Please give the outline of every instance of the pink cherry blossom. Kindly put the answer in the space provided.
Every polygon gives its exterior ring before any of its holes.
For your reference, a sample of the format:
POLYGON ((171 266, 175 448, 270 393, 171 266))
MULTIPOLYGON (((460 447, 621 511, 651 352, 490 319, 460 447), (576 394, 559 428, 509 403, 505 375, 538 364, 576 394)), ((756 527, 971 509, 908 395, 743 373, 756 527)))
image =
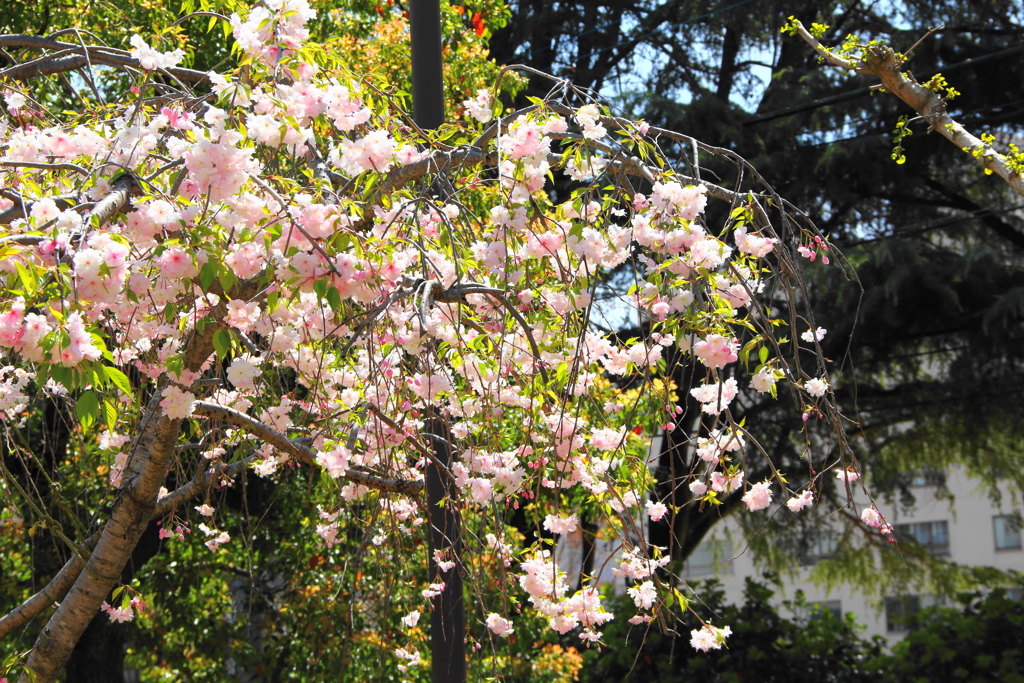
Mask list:
POLYGON ((861 519, 866 525, 877 528, 881 526, 884 520, 884 518, 878 510, 873 506, 863 509, 861 513, 861 519))
POLYGON ((500 637, 508 638, 514 631, 511 621, 502 617, 496 613, 489 613, 486 619, 486 625, 491 631, 500 637))
POLYGON ((738 341, 729 339, 719 334, 713 334, 694 344, 693 352, 708 368, 722 368, 729 363, 735 362, 738 358, 737 351, 739 345, 738 341))
POLYGON ((649 581, 645 581, 639 585, 627 589, 627 594, 634 600, 635 606, 639 609, 646 609, 648 610, 652 608, 657 598, 657 593, 653 582, 649 581))
POLYGON ((139 61, 142 68, 146 70, 168 69, 175 66, 184 58, 185 54, 183 50, 179 49, 166 53, 162 53, 149 46, 143 38, 136 34, 131 37, 130 42, 134 48, 130 53, 133 58, 139 61))
POLYGON ((742 500, 750 511, 756 511, 766 508, 771 504, 772 498, 769 481, 765 481, 760 483, 752 485, 750 489, 744 494, 742 500))
POLYGON ((809 490, 806 490, 798 496, 791 497, 786 504, 790 511, 797 512, 811 505, 814 501, 813 492, 809 490))
POLYGON ((801 339, 806 342, 810 342, 821 341, 828 331, 820 327, 815 330, 807 330, 801 334, 801 339))
POLYGON ((691 630, 691 645, 694 649, 706 652, 712 649, 719 649, 725 644, 725 640, 731 633, 731 628, 727 626, 722 628, 718 628, 706 623, 700 630, 691 630))
POLYGON ((481 123, 486 123, 492 118, 491 97, 490 91, 486 89, 478 89, 474 98, 465 100, 462 103, 468 114, 481 123))
POLYGON ((100 608, 102 611, 106 612, 110 621, 121 623, 131 621, 134 619, 135 614, 131 607, 127 607, 115 608, 105 602, 103 602, 100 608))
POLYGON ((545 529, 555 534, 566 534, 571 533, 578 528, 579 521, 578 517, 575 513, 567 517, 561 517, 554 515, 547 515, 543 525, 545 529))
POLYGON ((185 419, 189 417, 194 413, 195 407, 195 395, 174 385, 170 385, 165 388, 163 392, 163 398, 160 403, 165 415, 169 418, 174 419, 185 419))
POLYGON ((656 502, 648 500, 645 504, 646 512, 652 521, 660 521, 668 511, 667 506, 660 502, 656 502))
POLYGON ((771 369, 766 365, 752 377, 750 384, 752 388, 760 393, 768 393, 778 380, 771 369))
POLYGON ((860 479, 860 474, 850 467, 844 469, 842 468, 835 470, 836 478, 841 481, 850 482, 854 482, 860 479))

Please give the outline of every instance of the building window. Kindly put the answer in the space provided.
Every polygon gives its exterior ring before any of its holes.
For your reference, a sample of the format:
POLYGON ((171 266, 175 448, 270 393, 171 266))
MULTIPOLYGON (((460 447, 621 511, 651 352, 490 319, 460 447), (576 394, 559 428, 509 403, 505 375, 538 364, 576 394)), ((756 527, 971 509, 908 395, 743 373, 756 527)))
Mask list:
POLYGON ((829 559, 838 547, 838 535, 827 529, 807 535, 803 540, 798 553, 798 560, 801 566, 811 566, 822 560, 829 559))
POLYGON ((1004 515, 994 517, 995 545, 995 550, 1022 550, 1020 522, 1020 518, 1016 516, 1004 515))
POLYGON ((900 524, 894 525, 894 530, 897 540, 904 541, 913 540, 919 543, 929 552, 935 555, 949 555, 949 542, 948 523, 944 521, 931 522, 900 524))
POLYGON ((837 619, 842 620, 841 600, 830 600, 811 603, 810 620, 822 619, 825 612, 831 613, 837 619))
POLYGON ((685 564, 685 572, 688 577, 701 577, 732 573, 732 565, 728 561, 732 555, 732 548, 730 540, 706 540, 692 551, 685 564))
POLYGON ((946 478, 944 471, 926 467, 921 470, 912 472, 910 476, 909 486, 913 487, 918 487, 941 486, 945 484, 946 478))
POLYGON ((916 595, 906 595, 908 596, 889 597, 885 599, 886 617, 886 630, 891 633, 904 632, 909 630, 907 619, 921 610, 921 598, 916 595))

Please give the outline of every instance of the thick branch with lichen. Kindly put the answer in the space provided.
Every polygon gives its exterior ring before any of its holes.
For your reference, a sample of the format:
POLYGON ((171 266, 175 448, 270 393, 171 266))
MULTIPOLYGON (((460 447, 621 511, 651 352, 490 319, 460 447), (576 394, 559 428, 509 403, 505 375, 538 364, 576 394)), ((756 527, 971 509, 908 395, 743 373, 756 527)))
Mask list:
POLYGON ((791 23, 784 29, 799 36, 828 64, 852 72, 872 75, 880 79, 882 87, 896 96, 911 108, 929 124, 931 128, 976 159, 986 170, 1000 177, 1019 193, 1024 194, 1024 176, 1014 168, 1009 158, 995 149, 990 142, 975 136, 950 116, 946 108, 946 99, 939 91, 917 82, 912 76, 901 70, 906 57, 885 45, 864 45, 859 55, 849 58, 843 57, 825 46, 797 20, 791 18, 791 23))

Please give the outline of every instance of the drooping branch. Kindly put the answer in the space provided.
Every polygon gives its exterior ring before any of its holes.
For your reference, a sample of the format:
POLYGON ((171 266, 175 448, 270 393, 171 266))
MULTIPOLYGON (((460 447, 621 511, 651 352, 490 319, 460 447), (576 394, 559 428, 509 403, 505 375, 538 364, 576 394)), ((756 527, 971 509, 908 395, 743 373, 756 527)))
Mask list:
MULTIPOLYGON (((221 420, 233 425, 307 464, 316 465, 316 453, 312 450, 249 416, 233 409, 197 400, 195 404, 195 413, 207 417, 221 420)), ((387 479, 350 469, 342 476, 347 480, 376 490, 417 496, 423 489, 423 482, 397 479, 387 479)))
POLYGON ((913 76, 901 70, 906 58, 889 47, 881 45, 868 45, 858 59, 846 59, 827 48, 798 21, 794 20, 791 25, 797 34, 814 49, 820 57, 833 66, 853 72, 872 75, 880 79, 882 88, 892 93, 909 106, 930 125, 930 129, 936 131, 955 145, 975 158, 984 168, 1000 177, 1018 192, 1024 195, 1024 175, 1014 169, 1006 156, 998 152, 990 143, 975 136, 952 118, 947 111, 944 97, 937 90, 918 83, 913 76))
POLYGON ((497 155, 488 155, 483 149, 475 147, 464 147, 453 150, 443 150, 435 151, 419 161, 392 170, 374 193, 364 210, 363 218, 352 226, 353 230, 361 232, 369 229, 373 223, 374 208, 380 205, 383 198, 396 190, 420 179, 430 173, 441 173, 489 163, 496 163, 497 155))
POLYGON ((483 294, 492 297, 504 307, 520 326, 530 345, 537 363, 537 368, 544 383, 548 385, 549 381, 539 349, 533 334, 533 329, 514 306, 510 303, 502 290, 488 287, 477 283, 462 283, 454 285, 436 296, 436 300, 444 302, 452 302, 460 300, 468 294, 483 294))
MULTIPOLYGON (((80 635, 84 626, 95 614, 100 601, 108 596, 110 588, 119 580, 124 568, 124 563, 131 553, 146 526, 161 509, 169 509, 174 505, 178 505, 208 489, 213 480, 228 470, 213 470, 198 474, 196 480, 184 486, 158 501, 157 496, 158 487, 166 478, 175 449, 193 448, 198 445, 178 446, 181 439, 180 420, 168 418, 161 407, 160 399, 163 392, 171 380, 164 374, 153 384, 147 385, 147 390, 152 390, 153 400, 141 410, 142 422, 140 427, 131 431, 137 436, 124 474, 124 484, 120 489, 109 521, 102 531, 97 533, 94 540, 90 540, 94 547, 91 555, 76 564, 71 562, 55 580, 53 590, 48 585, 46 589, 47 593, 36 601, 36 596, 31 597, 32 605, 19 608, 25 615, 39 604, 40 612, 36 612, 36 616, 51 605, 54 600, 62 600, 62 606, 50 621, 28 663, 29 669, 38 673, 40 680, 53 680, 80 635), (68 593, 66 599, 62 599, 64 592, 68 593), (73 581, 74 588, 68 588, 73 581), (87 564, 89 569, 83 571, 87 564)), ((363 332, 373 326, 379 319, 379 314, 392 313, 388 309, 401 298, 419 292, 420 298, 419 314, 422 328, 426 327, 424 322, 430 309, 434 302, 453 303, 466 303, 465 299, 467 295, 474 294, 493 298, 500 306, 493 307, 500 316, 503 306, 522 331, 533 353, 533 360, 526 354, 522 352, 524 344, 521 337, 507 334, 505 325, 480 325, 467 318, 467 324, 481 334, 501 335, 501 343, 513 347, 516 351, 514 360, 500 368, 503 378, 507 372, 509 385, 514 381, 520 383, 513 389, 518 390, 524 387, 530 392, 546 391, 555 401, 564 402, 561 407, 546 400, 543 406, 536 402, 531 404, 530 411, 537 411, 528 415, 532 419, 543 415, 542 410, 575 410, 570 407, 568 391, 561 393, 556 392, 546 386, 538 386, 534 374, 540 374, 545 385, 549 384, 533 330, 545 330, 545 344, 550 343, 548 331, 551 319, 557 326, 561 322, 556 318, 549 318, 546 314, 542 317, 528 306, 524 306, 521 313, 519 307, 512 304, 515 298, 510 278, 506 278, 505 283, 492 287, 463 280, 463 278, 487 282, 485 278, 494 275, 492 267, 489 274, 485 268, 478 278, 472 266, 463 267, 463 256, 469 252, 459 253, 457 248, 470 247, 456 243, 456 237, 462 237, 450 222, 446 221, 445 225, 449 231, 453 245, 451 258, 455 262, 457 283, 445 289, 442 283, 448 281, 446 277, 442 277, 438 266, 432 263, 425 263, 420 271, 423 277, 409 279, 418 284, 407 290, 403 273, 402 288, 393 291, 384 298, 385 303, 373 309, 370 305, 373 301, 379 301, 383 293, 379 291, 372 293, 368 285, 363 284, 357 301, 370 309, 370 313, 354 313, 346 308, 339 308, 334 300, 331 306, 338 318, 332 322, 328 317, 326 310, 322 308, 317 323, 326 329, 328 325, 334 326, 331 335, 337 335, 337 341, 341 341, 348 324, 365 314, 365 319, 351 336, 340 358, 347 361, 347 351, 356 340, 360 339, 363 332), (424 280, 425 275, 429 264, 437 274, 438 280, 424 280)), ((175 338, 173 365, 168 362, 166 368, 180 368, 182 364, 187 373, 178 375, 182 390, 190 388, 183 386, 190 381, 182 377, 195 377, 201 372, 211 367, 208 362, 213 351, 212 339, 214 332, 224 329, 228 324, 225 317, 225 309, 229 300, 237 305, 236 300, 247 304, 258 299, 261 309, 268 292, 294 292, 295 280, 283 273, 289 267, 278 259, 266 266, 263 274, 250 280, 246 280, 234 285, 235 278, 215 277, 222 274, 229 274, 232 268, 240 278, 243 270, 233 265, 233 259, 227 257, 227 252, 219 252, 221 242, 216 240, 202 241, 206 236, 204 232, 208 220, 211 227, 215 225, 212 214, 205 212, 197 217, 195 235, 191 229, 177 231, 185 249, 205 250, 207 258, 204 265, 198 261, 194 264, 198 268, 202 265, 204 271, 197 275, 185 276, 186 281, 190 276, 192 286, 187 286, 185 298, 164 309, 165 318, 170 328, 176 317, 180 324, 176 330, 189 329, 189 324, 195 325, 196 331, 179 346, 175 338), (213 278, 209 277, 210 271, 205 265, 216 266, 213 278), (177 353, 178 349, 184 349, 182 356, 177 353), (217 297, 221 299, 220 303, 213 303, 217 297)), ((486 138, 487 133, 473 141, 471 137, 463 140, 471 144, 453 147, 430 141, 425 142, 432 149, 422 161, 397 168, 390 173, 380 173, 372 177, 366 176, 358 180, 366 180, 371 183, 369 195, 364 195, 365 201, 362 218, 355 225, 357 231, 370 227, 374 223, 376 212, 375 208, 389 202, 388 195, 397 190, 404 196, 404 189, 419 185, 416 189, 425 190, 433 175, 462 168, 481 169, 490 174, 498 164, 507 158, 504 152, 506 145, 500 145, 496 151, 492 151, 493 136, 508 134, 508 125, 515 125, 516 120, 525 110, 514 113, 515 119, 506 118, 490 127, 492 137, 486 138)), ((434 503, 427 506, 431 527, 435 527, 438 518, 433 514, 441 500, 455 501, 455 497, 463 487, 456 487, 450 463, 446 463, 445 459, 451 457, 451 444, 457 441, 446 433, 451 426, 438 419, 434 425, 424 427, 418 434, 398 423, 402 421, 389 420, 376 405, 368 405, 365 410, 377 413, 382 422, 397 430, 397 434, 393 435, 386 429, 373 429, 372 432, 380 431, 384 434, 369 434, 366 443, 370 443, 373 436, 382 436, 381 442, 391 445, 400 443, 398 438, 405 438, 407 446, 416 450, 427 457, 428 461, 438 466, 439 475, 438 482, 453 484, 438 495, 436 493, 425 496, 434 503), (423 444, 425 438, 432 438, 436 451, 423 444), (443 448, 449 451, 445 458, 441 458, 438 454, 443 448)), ((211 420, 218 420, 233 426, 250 437, 290 455, 298 462, 314 464, 317 458, 317 452, 309 446, 309 439, 294 439, 289 437, 290 430, 278 431, 270 425, 239 411, 203 401, 196 403, 189 398, 189 403, 193 406, 196 416, 211 420)), ((608 157, 613 175, 612 182, 617 183, 620 189, 632 190, 634 176, 643 179, 635 184, 642 187, 647 184, 669 181, 669 173, 663 173, 664 166, 631 156, 627 145, 614 141, 605 144, 600 141, 569 134, 574 142, 578 140, 580 145, 591 151, 608 157)), ((329 242, 320 243, 321 236, 315 238, 311 236, 312 230, 306 232, 296 217, 292 203, 292 199, 284 188, 291 187, 285 182, 277 182, 276 178, 266 175, 258 177, 254 174, 252 178, 253 183, 262 187, 269 195, 274 196, 281 208, 268 211, 271 222, 264 237, 271 236, 271 227, 275 230, 277 225, 290 222, 311 243, 313 251, 317 251, 326 258, 331 247, 329 242)), ((88 206, 91 210, 81 232, 71 237, 76 241, 84 241, 85 232, 112 219, 128 205, 129 199, 136 186, 135 176, 127 175, 114 180, 115 191, 95 205, 81 205, 74 207, 78 212, 84 212, 88 206)), ((414 474, 408 475, 409 479, 389 479, 385 476, 400 476, 401 470, 392 470, 371 466, 353 466, 343 475, 346 480, 376 490, 410 495, 420 494, 425 490, 422 483, 414 480, 414 474)), ((709 188, 710 195, 734 204, 742 203, 754 205, 753 211, 767 223, 767 211, 775 207, 783 216, 783 223, 785 223, 786 205, 772 202, 775 196, 764 182, 758 189, 763 191, 754 195, 740 194, 745 178, 756 177, 744 175, 746 167, 745 162, 732 158, 737 163, 738 177, 732 189, 716 186, 711 183, 705 183, 709 188)), ((18 65, 23 68, 32 67, 50 66, 58 60, 85 58, 97 64, 105 63, 97 55, 118 53, 101 48, 94 48, 98 51, 95 55, 92 48, 86 49, 83 45, 77 53, 70 48, 59 48, 51 46, 43 49, 57 52, 48 54, 30 64, 18 65)), ((359 434, 367 434, 361 428, 362 418, 352 420, 356 427, 343 421, 339 426, 329 424, 338 414, 329 412, 330 408, 319 407, 325 411, 316 422, 318 433, 333 439, 335 443, 343 443, 345 435, 332 434, 328 431, 339 427, 348 433, 348 448, 353 449, 359 434)), ((414 417, 423 413, 414 412, 408 405, 416 405, 415 401, 403 402, 399 400, 405 390, 405 383, 398 380, 404 379, 399 375, 394 383, 385 382, 380 386, 386 389, 388 397, 385 401, 394 406, 393 411, 401 410, 414 417)), ((152 173, 148 178, 155 178, 181 162, 182 147, 169 145, 165 154, 149 156, 167 164, 152 173)), ((693 178, 683 175, 671 175, 671 181, 701 183, 701 173, 696 154, 698 144, 694 140, 688 139, 694 149, 694 157, 690 172, 693 178)), ((239 337, 248 350, 255 356, 260 348, 265 348, 262 341, 268 338, 260 326, 260 338, 254 343, 242 332, 239 337)), ((251 238, 237 235, 234 229, 228 231, 228 226, 219 226, 213 230, 226 229, 219 236, 224 237, 225 251, 237 241, 241 242, 251 238)), ((317 164, 317 177, 330 183, 343 184, 349 180, 330 173, 325 164, 317 164)), ((536 208, 538 225, 548 221, 548 208, 541 209, 538 205, 551 198, 542 193, 530 200, 536 208)), ((550 154, 547 158, 551 169, 565 169, 568 155, 550 154)), ((102 333, 108 333, 106 339, 109 349, 112 344, 124 344, 130 336, 123 336, 118 332, 109 333, 107 329, 102 329, 102 333)), ((405 233, 396 234, 400 230, 390 230, 383 231, 387 239, 405 245, 410 242, 405 233)), ((441 549, 462 534, 458 531, 448 531, 442 537, 440 543, 435 543, 434 548, 441 549)), ((154 275, 150 282, 156 288, 163 285, 163 281, 156 278, 163 267, 159 262, 155 267, 146 270, 147 276, 154 275)), ((8 238, 15 243, 31 243, 35 240, 43 241, 44 237, 33 235, 15 235, 8 238)), ((185 174, 183 170, 174 182, 168 197, 174 203, 180 203, 177 197, 181 180, 185 174)), ((217 355, 216 373, 230 360, 229 354, 220 349, 217 355)), ((422 236, 420 243, 412 245, 428 258, 424 259, 429 262, 428 250, 432 245, 427 244, 427 238, 422 236)), ((376 271, 376 257, 371 257, 366 260, 367 267, 360 272, 366 275, 373 275, 376 271)), ((145 315, 147 310, 154 315, 153 320, 159 320, 159 308, 148 309, 148 304, 153 302, 144 302, 138 313, 145 315)), ((562 103, 556 103, 558 110, 553 106, 550 111, 563 112, 573 115, 577 111, 562 103)), ((18 216, 24 216, 28 211, 28 199, 18 199, 18 216)), ((491 425, 482 424, 484 438, 498 438, 498 430, 488 429, 491 425)), ((379 243, 383 247, 382 257, 386 260, 390 246, 382 236, 380 242, 373 242, 375 250, 379 243)), ((144 185, 148 182, 145 167, 135 170, 144 185)), ((246 466, 251 458, 259 457, 254 455, 248 459, 234 463, 230 467, 236 467, 235 471, 246 466)), ((440 360, 440 355, 433 345, 423 345, 424 349, 440 360)), ((151 378, 163 368, 158 364, 148 366, 152 373, 145 375, 151 378)), ((394 224, 401 226, 400 221, 408 217, 396 210, 396 218, 391 218, 394 224)), ((394 317, 388 319, 388 325, 404 326, 405 322, 394 317)), ((132 120, 141 112, 140 103, 135 103, 135 109, 127 119, 132 120)), ((176 408, 173 388, 165 395, 176 408)), ((565 329, 569 330, 574 319, 562 314, 562 318, 568 321, 565 329)), ((285 237, 282 252, 289 252, 290 241, 285 237)), ((343 280, 347 279, 331 264, 334 275, 343 280)), ((131 241, 133 231, 129 229, 121 233, 131 241)), ((221 381, 208 376, 195 382, 221 381)), ((77 171, 68 165, 54 170, 69 171, 77 171)), ((401 274, 400 259, 391 259, 401 274)), ((370 372, 374 373, 376 363, 371 355, 370 372)), ((428 202, 425 198, 425 192, 421 196, 413 201, 428 202)), ((191 214, 184 227, 191 227, 193 218, 191 214)), ((494 409, 493 414, 495 419, 501 416, 501 411, 494 409)), ((338 190, 338 195, 350 195, 347 190, 338 190)), ((461 590, 454 588, 453 594, 461 596, 461 590)), ((256 212, 266 208, 256 206, 251 209, 256 212)), ((354 237, 359 240, 361 235, 345 235, 345 238, 354 237)), ((402 445, 403 456, 411 454, 402 445)), ((621 503, 623 499, 613 492, 612 494, 621 503)), ((456 635, 460 638, 461 629, 455 629, 456 635)), ((502 192, 496 194, 503 199, 507 199, 502 192)), ((322 299, 324 294, 317 288, 318 295, 322 299)), ((584 340, 580 337, 575 344, 582 344, 584 340)), ((489 401, 490 397, 484 397, 484 406, 489 401)), ((536 105, 527 109, 538 109, 542 105, 536 105)), ((165 359, 158 355, 157 360, 162 363, 165 359)), ((44 226, 37 231, 44 232, 48 226, 44 226)), ((354 311, 364 310, 359 306, 355 306, 354 311)), ((306 320, 311 323, 313 319, 311 314, 306 320)), ((622 200, 621 196, 617 194, 615 201, 622 200)), ((504 351, 500 349, 498 358, 501 358, 504 351)), ((433 466, 427 465, 428 472, 433 470, 433 466)), ((340 251, 344 246, 333 245, 340 251)), ((480 421, 487 422, 486 417, 480 417, 480 421)), ((87 173, 95 173, 96 169, 92 168, 87 173)), ((338 292, 342 291, 343 287, 339 283, 338 292)), ((501 400, 501 396, 495 395, 495 400, 501 400)), ((522 424, 527 424, 527 419, 523 418, 522 424)), ((326 343, 328 335, 322 335, 326 343)), ((347 232, 352 232, 352 227, 348 227, 347 232)), ((268 242, 267 251, 272 251, 268 242)), ((390 379, 392 375, 389 370, 387 375, 390 379)), ((446 181, 441 177, 439 184, 446 181)), ((302 329, 297 323, 296 330, 302 329)), ((190 108, 189 112, 199 112, 190 108)), ((384 267, 392 267, 384 262, 384 267)), ((579 355, 579 347, 574 351, 579 355)), ((301 251, 307 250, 304 244, 301 251)), ((167 346, 165 350, 170 351, 171 347, 167 346)), ((436 563, 438 559, 431 554, 436 563)), ((554 140, 558 136, 549 136, 554 140)), ((88 300, 84 295, 81 300, 88 300)), ((205 442, 206 436, 199 443, 205 442)), ((454 180, 450 186, 455 187, 454 180)), ((210 199, 220 195, 214 194, 210 199)), ((316 284, 327 284, 322 281, 316 284)), ((471 182, 468 187, 475 186, 471 182)), ((168 272, 167 277, 173 279, 168 272)), ((498 276, 495 281, 502 280, 498 276)), ((517 419, 516 426, 521 423, 517 419)), ((576 260, 570 255, 570 260, 576 260)), ((333 259, 328 258, 328 264, 333 259)), ((199 153, 198 147, 194 152, 199 153)), ((437 614, 443 613, 438 609, 437 614)), ((576 380, 569 380, 574 384, 576 380)), ((302 221, 308 220, 305 216, 302 221)), ((637 305, 641 304, 638 298, 637 305)), ((456 220, 450 216, 451 221, 456 220)), ((343 297, 348 295, 338 294, 343 297)))

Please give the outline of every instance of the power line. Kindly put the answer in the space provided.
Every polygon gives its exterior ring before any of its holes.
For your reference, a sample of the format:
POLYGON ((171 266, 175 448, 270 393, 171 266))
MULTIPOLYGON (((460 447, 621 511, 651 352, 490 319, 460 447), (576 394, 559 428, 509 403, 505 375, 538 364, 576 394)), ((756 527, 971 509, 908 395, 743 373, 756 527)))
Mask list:
MULTIPOLYGON (((904 227, 899 230, 898 236, 918 235, 974 219, 981 219, 991 216, 998 216, 1019 211, 1024 208, 1024 204, 1017 204, 999 210, 984 208, 977 209, 960 213, 941 220, 904 227)), ((870 244, 877 241, 890 239, 897 234, 860 239, 859 241, 844 243, 843 248, 848 251, 853 248, 866 244, 870 244)), ((878 215, 867 218, 866 221, 889 220, 886 215, 878 215)))
MULTIPOLYGON (((797 134, 796 137, 814 134, 824 134, 849 128, 874 121, 881 121, 890 120, 892 116, 882 113, 851 120, 838 125, 827 128, 818 128, 797 134)), ((955 111, 952 115, 958 118, 970 117, 981 113, 1005 108, 1024 103, 1024 98, 1019 98, 1014 100, 990 105, 969 110, 955 111)), ((878 128, 864 131, 848 137, 831 140, 825 140, 805 145, 802 147, 816 147, 844 141, 857 139, 868 136, 886 134, 890 132, 888 128, 878 128)))

